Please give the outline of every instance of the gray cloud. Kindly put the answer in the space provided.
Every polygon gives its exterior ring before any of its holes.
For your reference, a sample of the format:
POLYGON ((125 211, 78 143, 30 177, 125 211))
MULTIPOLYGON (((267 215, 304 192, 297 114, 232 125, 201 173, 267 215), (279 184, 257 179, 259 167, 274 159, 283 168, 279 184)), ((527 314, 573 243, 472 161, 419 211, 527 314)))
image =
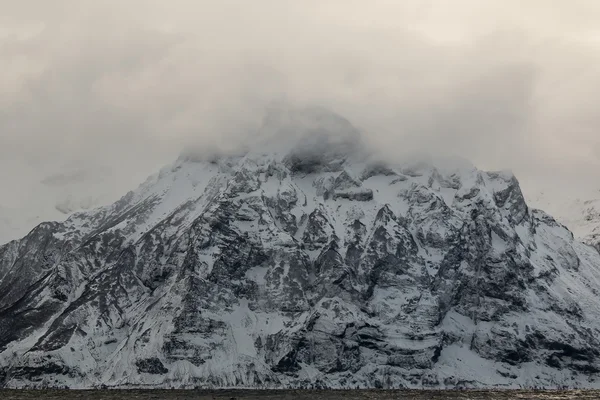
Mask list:
POLYGON ((367 141, 393 157, 421 151, 464 156, 483 168, 512 168, 530 191, 557 183, 585 187, 598 178, 600 140, 597 108, 600 98, 600 6, 596 0, 546 1, 489 0, 372 1, 344 0, 171 1, 145 0, 56 0, 52 2, 0 0, 0 62, 4 69, 0 82, 0 180, 12 190, 5 200, 8 206, 36 207, 31 197, 45 177, 95 169, 111 172, 86 189, 111 199, 130 189, 158 167, 173 160, 185 146, 223 146, 250 139, 268 103, 281 100, 300 105, 315 104, 334 109, 368 133, 367 141))

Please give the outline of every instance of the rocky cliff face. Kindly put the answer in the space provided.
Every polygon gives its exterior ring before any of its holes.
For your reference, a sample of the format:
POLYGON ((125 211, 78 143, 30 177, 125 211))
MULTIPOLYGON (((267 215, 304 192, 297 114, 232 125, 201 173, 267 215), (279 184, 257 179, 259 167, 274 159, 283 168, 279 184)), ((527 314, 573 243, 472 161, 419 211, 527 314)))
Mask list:
POLYGON ((600 256, 596 250, 574 240, 571 233, 547 214, 527 207, 516 178, 508 173, 483 172, 471 167, 440 169, 428 164, 384 164, 360 155, 354 128, 338 116, 321 117, 316 125, 279 120, 266 122, 302 133, 293 149, 269 149, 237 155, 183 157, 111 206, 72 216, 64 223, 43 223, 23 239, 0 247, 0 387, 67 386, 77 388, 111 386, 192 387, 439 387, 600 386, 600 256))

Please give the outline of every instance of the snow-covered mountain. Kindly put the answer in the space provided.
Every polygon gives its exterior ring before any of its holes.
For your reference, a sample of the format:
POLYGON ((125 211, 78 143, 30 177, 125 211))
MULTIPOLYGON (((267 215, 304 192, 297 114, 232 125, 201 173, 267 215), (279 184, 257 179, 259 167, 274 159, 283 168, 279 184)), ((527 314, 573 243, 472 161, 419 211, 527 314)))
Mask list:
POLYGON ((483 172, 467 164, 438 166, 428 163, 384 163, 363 152, 359 133, 347 120, 322 110, 311 109, 298 112, 271 112, 256 145, 240 154, 188 153, 111 206, 72 215, 65 223, 43 223, 24 238, 0 247, 0 387, 65 386, 80 388, 107 386, 190 387, 482 387, 557 386, 600 387, 600 256, 595 249, 575 240, 571 232, 544 212, 528 208, 514 175, 504 172, 483 172))

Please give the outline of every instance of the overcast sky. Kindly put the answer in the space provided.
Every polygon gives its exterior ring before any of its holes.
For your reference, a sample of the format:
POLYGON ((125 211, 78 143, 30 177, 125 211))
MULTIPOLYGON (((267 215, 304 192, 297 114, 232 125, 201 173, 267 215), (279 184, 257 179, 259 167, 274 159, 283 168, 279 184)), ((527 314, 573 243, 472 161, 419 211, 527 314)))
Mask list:
MULTIPOLYGON (((3 196, 0 206, 22 210, 35 208, 48 187, 59 188, 67 182, 85 182, 86 196, 119 197, 161 166, 172 161, 186 144, 217 144, 243 137, 260 120, 265 103, 281 100, 299 104, 316 104, 333 109, 367 132, 369 141, 387 152, 425 151, 461 155, 484 169, 513 169, 528 192, 541 188, 595 190, 600 187, 600 3, 596 0, 157 0, 0 0, 0 175, 3 196)), ((70 194, 63 187, 59 196, 70 194)))

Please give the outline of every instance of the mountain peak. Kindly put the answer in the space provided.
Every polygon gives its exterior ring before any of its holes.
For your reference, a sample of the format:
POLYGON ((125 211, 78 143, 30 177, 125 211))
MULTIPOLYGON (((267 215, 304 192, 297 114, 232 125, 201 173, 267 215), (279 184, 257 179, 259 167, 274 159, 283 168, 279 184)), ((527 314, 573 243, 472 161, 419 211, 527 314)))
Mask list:
POLYGON ((177 162, 204 162, 216 164, 224 161, 229 164, 244 157, 256 160, 264 157, 278 161, 282 161, 295 172, 313 172, 329 170, 339 170, 341 165, 348 159, 357 160, 367 155, 361 132, 343 117, 323 107, 313 107, 297 108, 282 103, 267 108, 261 125, 257 132, 246 140, 247 143, 239 145, 235 148, 224 149, 213 144, 188 146, 181 154, 177 162))
POLYGON ((333 112, 321 107, 295 108, 279 105, 268 108, 255 142, 251 149, 256 153, 276 155, 285 160, 294 169, 310 171, 322 168, 336 168, 335 164, 354 156, 359 152, 364 149, 360 131, 351 124, 348 120, 333 112))

